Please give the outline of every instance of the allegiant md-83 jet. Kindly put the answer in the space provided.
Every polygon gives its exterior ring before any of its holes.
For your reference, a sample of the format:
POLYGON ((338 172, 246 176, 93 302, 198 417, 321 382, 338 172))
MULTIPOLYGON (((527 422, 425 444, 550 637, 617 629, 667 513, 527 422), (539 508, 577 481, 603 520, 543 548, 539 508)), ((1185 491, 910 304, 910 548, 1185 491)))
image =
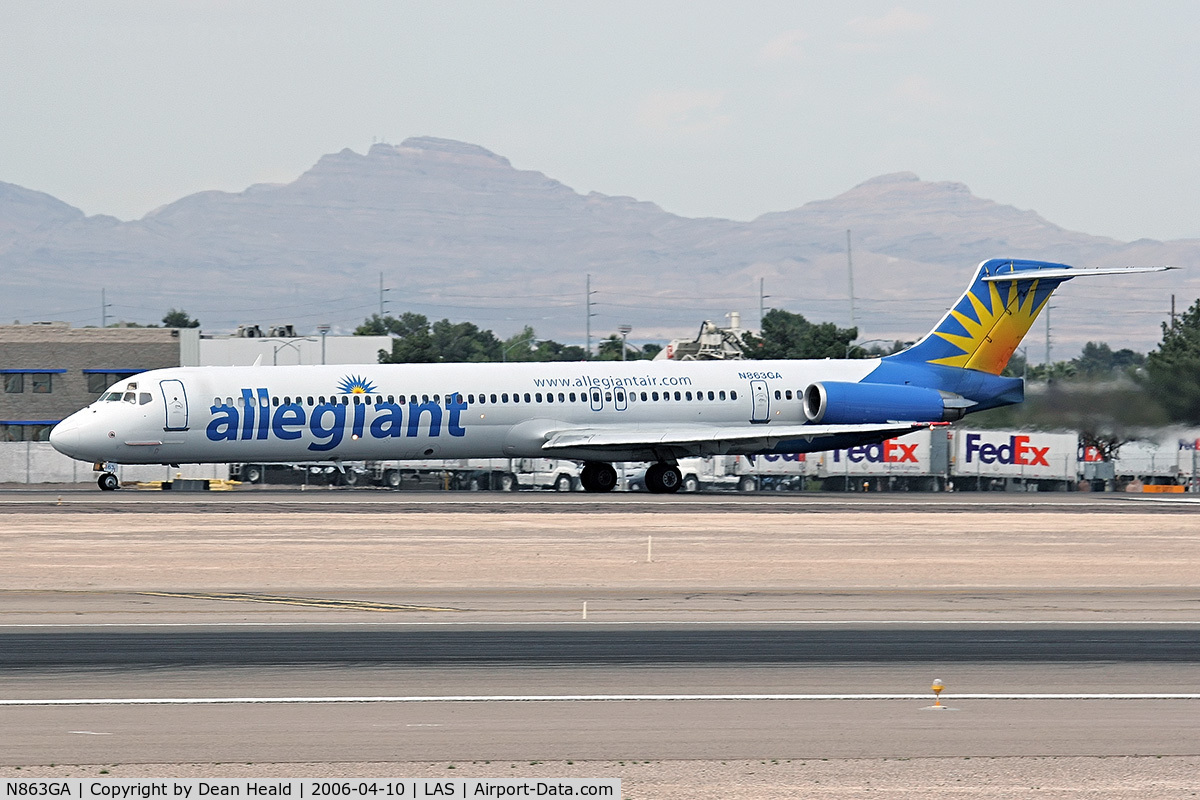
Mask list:
MULTIPOLYGON (((682 482, 677 460, 689 456, 812 452, 875 443, 978 411, 1023 401, 1023 380, 1000 375, 1056 287, 1074 277, 1159 271, 1170 267, 1133 267, 1080 270, 1066 265, 1032 260, 992 259, 980 264, 967 290, 927 335, 903 352, 874 359, 816 360, 386 364, 325 366, 182 367, 148 371, 117 383, 92 404, 59 423, 49 435, 54 448, 73 458, 107 464, 156 464, 446 458, 547 457, 582 461, 582 487, 591 492, 608 492, 618 483, 613 461, 651 461, 644 481, 651 492, 675 492, 682 482)), ((98 480, 102 489, 117 488, 116 475, 104 471, 98 480)))

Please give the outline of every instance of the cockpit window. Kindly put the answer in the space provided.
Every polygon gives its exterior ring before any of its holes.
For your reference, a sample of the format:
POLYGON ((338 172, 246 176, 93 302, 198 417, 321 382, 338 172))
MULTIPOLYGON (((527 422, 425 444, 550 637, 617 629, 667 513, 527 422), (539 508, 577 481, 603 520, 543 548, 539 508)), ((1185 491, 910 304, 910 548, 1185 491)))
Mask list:
POLYGON ((152 400, 152 395, 147 392, 141 392, 138 397, 138 401, 139 405, 144 405, 150 403, 152 400))
POLYGON ((104 401, 117 401, 121 400, 122 396, 121 392, 111 392, 104 397, 104 401))
POLYGON ((124 393, 123 399, 127 402, 134 404, 136 403, 136 392, 131 391, 124 393))

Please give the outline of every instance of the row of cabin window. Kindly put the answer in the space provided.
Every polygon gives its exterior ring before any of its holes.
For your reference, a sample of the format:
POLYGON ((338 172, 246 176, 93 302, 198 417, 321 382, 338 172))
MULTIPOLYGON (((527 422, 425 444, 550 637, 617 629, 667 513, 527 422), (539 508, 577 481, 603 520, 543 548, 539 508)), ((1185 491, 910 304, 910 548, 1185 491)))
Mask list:
MULTIPOLYGON (((543 403, 592 402, 587 392, 557 393, 537 393, 523 393, 523 403, 543 403)), ((736 391, 687 391, 674 391, 673 396, 674 401, 717 401, 738 400, 736 391)), ((495 404, 522 403, 522 395, 518 393, 487 394, 478 395, 478 402, 495 404)), ((353 395, 340 395, 340 404, 380 404, 385 402, 383 395, 353 395)), ((283 396, 282 405, 298 404, 311 406, 327 404, 326 396, 291 397, 283 396)), ((642 391, 639 399, 644 402, 672 401, 672 392, 642 391)), ((245 406, 245 397, 214 398, 213 406, 245 406)), ((617 389, 615 393, 617 402, 637 401, 640 393, 617 389)), ((605 402, 612 402, 614 397, 613 390, 605 390, 604 397, 605 402)), ((270 397, 269 404, 277 407, 282 403, 279 396, 270 397)), ((447 405, 454 398, 461 404, 465 398, 459 394, 452 397, 446 396, 447 405)), ((470 405, 475 405, 476 395, 468 394, 465 401, 470 405)), ((410 395, 407 402, 417 405, 419 396, 410 395)), ((431 399, 429 395, 420 395, 420 402, 429 403, 431 399)), ((339 403, 339 396, 329 396, 328 403, 339 403)), ((387 395, 386 402, 393 405, 396 401, 395 396, 387 395)), ((441 395, 432 395, 432 403, 441 403, 441 395)), ((259 406, 268 405, 267 398, 259 396, 259 406)), ((400 396, 399 402, 406 402, 404 396, 400 396)), ((592 392, 598 396, 601 390, 597 389, 592 392)))
MULTIPOLYGON (((793 391, 789 389, 782 392, 777 389, 774 392, 774 396, 776 400, 780 400, 784 399, 789 400, 793 400, 793 391)), ((797 390, 795 393, 795 399, 800 400, 804 394, 802 390, 797 390)))

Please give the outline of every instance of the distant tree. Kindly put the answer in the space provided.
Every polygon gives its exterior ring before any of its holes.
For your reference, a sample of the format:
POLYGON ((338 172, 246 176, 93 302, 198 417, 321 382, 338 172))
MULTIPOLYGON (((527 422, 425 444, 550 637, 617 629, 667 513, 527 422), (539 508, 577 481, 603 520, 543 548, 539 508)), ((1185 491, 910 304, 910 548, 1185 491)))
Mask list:
POLYGON ((1132 370, 1144 365, 1146 356, 1127 348, 1114 352, 1107 343, 1098 343, 1089 341, 1085 345, 1080 356, 1073 360, 1078 375, 1091 380, 1110 378, 1129 373, 1132 370))
POLYGON ((483 330, 471 322, 451 323, 447 318, 431 324, 431 339, 439 362, 484 362, 501 360, 500 342, 490 330, 483 330))
MULTIPOLYGON (((597 348, 597 359, 603 361, 617 361, 621 360, 622 345, 622 339, 614 333, 607 338, 600 341, 597 348)), ((629 352, 626 352, 626 360, 630 358, 629 352)))
POLYGON ((662 345, 655 343, 646 343, 641 348, 643 358, 647 360, 653 360, 663 349, 662 345))
POLYGON ((199 320, 191 318, 187 312, 181 309, 171 308, 162 319, 162 323, 164 327, 173 328, 198 328, 201 324, 199 320))
MULTIPOLYGON (((537 338, 535 330, 530 326, 502 341, 489 330, 483 330, 471 322, 454 323, 446 319, 431 324, 424 315, 407 312, 398 317, 374 314, 355 329, 355 335, 388 335, 393 337, 392 349, 380 351, 379 360, 384 363, 485 362, 503 361, 529 362, 582 361, 587 356, 583 347, 537 338)), ((627 358, 632 359, 643 357, 631 346, 627 358)), ((620 342, 618 338, 614 356, 619 360, 620 342)), ((657 353, 658 346, 646 346, 655 348, 647 352, 657 353)))
POLYGON ((538 348, 543 343, 538 340, 534 329, 527 325, 519 332, 501 342, 501 361, 518 362, 545 360, 538 357, 538 348))
POLYGON ((431 363, 438 360, 431 337, 428 319, 423 315, 406 312, 399 317, 374 315, 353 331, 355 335, 390 335, 394 337, 390 351, 386 350, 379 351, 379 362, 384 363, 431 363))
MULTIPOLYGON (((856 328, 841 329, 832 323, 811 323, 801 315, 778 309, 772 309, 763 316, 761 335, 745 334, 744 340, 747 345, 747 357, 754 359, 846 358, 851 342, 859 335, 856 328)), ((867 357, 859 347, 850 357, 867 357)))
POLYGON ((569 361, 581 361, 586 360, 586 349, 577 345, 565 345, 552 340, 543 340, 538 342, 535 352, 535 360, 556 362, 569 361))
POLYGON ((1182 314, 1174 325, 1162 324, 1163 336, 1158 348, 1147 355, 1145 365, 1147 386, 1152 395, 1159 401, 1173 420, 1193 424, 1200 423, 1200 298, 1182 314))
POLYGON ((373 314, 354 330, 353 335, 362 336, 374 336, 387 335, 394 332, 392 326, 398 324, 398 320, 394 317, 390 315, 384 316, 377 314, 373 314))
POLYGON ((470 322, 453 323, 446 318, 431 324, 424 315, 407 312, 398 317, 373 315, 355 330, 355 335, 389 335, 394 337, 391 351, 380 351, 380 363, 414 363, 499 361, 501 355, 500 342, 490 330, 482 330, 470 322))

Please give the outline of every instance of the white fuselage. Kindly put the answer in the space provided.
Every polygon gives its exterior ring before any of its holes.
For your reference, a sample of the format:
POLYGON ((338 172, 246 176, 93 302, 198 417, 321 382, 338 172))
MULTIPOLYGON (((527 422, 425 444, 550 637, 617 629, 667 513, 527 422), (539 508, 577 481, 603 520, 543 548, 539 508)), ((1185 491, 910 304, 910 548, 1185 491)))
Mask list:
MULTIPOLYGON (((560 431, 645 430, 648 442, 662 427, 756 427, 805 423, 800 396, 813 381, 859 382, 880 363, 870 360, 691 362, 590 362, 217 367, 183 367, 145 372, 115 385, 97 401, 58 424, 51 437, 55 448, 78 459, 129 464, 443 458, 540 457, 548 434, 560 431)), ((631 447, 626 451, 557 450, 557 458, 622 460, 654 456, 646 447, 631 447)))

